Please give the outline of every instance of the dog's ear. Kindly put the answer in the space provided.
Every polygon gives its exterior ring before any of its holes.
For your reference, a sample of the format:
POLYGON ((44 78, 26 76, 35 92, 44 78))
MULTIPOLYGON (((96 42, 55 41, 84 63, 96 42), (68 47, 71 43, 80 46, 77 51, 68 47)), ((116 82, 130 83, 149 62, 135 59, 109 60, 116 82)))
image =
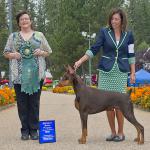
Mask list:
POLYGON ((70 74, 74 74, 75 72, 73 68, 69 65, 68 66, 68 70, 70 74))

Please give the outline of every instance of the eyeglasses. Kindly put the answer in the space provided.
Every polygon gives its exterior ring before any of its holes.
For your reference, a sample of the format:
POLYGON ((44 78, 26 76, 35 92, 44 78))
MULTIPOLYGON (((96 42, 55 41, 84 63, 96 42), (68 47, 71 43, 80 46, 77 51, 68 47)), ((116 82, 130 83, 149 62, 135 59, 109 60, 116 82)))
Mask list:
POLYGON ((18 20, 22 21, 26 20, 24 21, 29 20, 30 20, 30 18, 21 18, 18 20))

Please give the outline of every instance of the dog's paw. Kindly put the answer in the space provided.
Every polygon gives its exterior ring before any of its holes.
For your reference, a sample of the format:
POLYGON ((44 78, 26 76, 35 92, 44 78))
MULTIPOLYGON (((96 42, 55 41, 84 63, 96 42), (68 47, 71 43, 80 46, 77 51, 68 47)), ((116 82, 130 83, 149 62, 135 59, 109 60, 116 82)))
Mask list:
POLYGON ((81 138, 79 139, 78 140, 79 144, 86 144, 86 140, 81 138))
POLYGON ((139 145, 144 144, 144 141, 140 140, 138 143, 139 145))

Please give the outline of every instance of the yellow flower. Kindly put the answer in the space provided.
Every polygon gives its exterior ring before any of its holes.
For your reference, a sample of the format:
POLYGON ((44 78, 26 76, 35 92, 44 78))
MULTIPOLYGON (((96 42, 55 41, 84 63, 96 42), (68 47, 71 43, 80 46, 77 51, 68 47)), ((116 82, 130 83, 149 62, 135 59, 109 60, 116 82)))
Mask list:
POLYGON ((12 103, 16 102, 15 101, 13 90, 11 89, 7 86, 6 86, 1 89, 0 90, 0 105, 4 105, 12 103))
POLYGON ((43 86, 42 87, 42 91, 47 91, 49 89, 47 87, 43 86))

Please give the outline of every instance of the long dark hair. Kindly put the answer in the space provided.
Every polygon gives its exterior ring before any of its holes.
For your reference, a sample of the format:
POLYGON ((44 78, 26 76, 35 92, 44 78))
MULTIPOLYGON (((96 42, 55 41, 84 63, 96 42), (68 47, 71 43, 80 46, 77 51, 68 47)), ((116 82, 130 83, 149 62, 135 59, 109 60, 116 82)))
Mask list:
POLYGON ((112 9, 109 15, 108 22, 109 27, 112 29, 111 20, 112 20, 112 16, 115 14, 119 14, 121 19, 121 24, 122 26, 121 27, 122 31, 126 31, 127 27, 127 17, 125 12, 120 8, 115 8, 113 9, 112 9))

